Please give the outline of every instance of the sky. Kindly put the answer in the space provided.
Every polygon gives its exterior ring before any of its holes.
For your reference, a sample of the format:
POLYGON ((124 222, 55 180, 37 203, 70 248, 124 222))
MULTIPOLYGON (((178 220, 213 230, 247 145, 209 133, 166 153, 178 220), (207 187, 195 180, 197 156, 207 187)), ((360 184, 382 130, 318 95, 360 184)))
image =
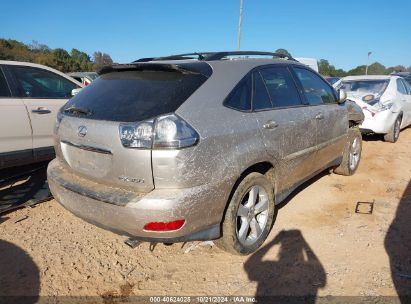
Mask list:
MULTIPOLYGON (((35 40, 52 48, 63 48, 70 51, 73 47, 92 55, 94 51, 101 51, 109 54, 115 62, 124 63, 143 57, 160 56, 187 52, 236 50, 240 0, 167 0, 119 0, 47 1, 16 0, 10 1, 0 0, 0 38, 13 39, 26 43, 30 43, 35 40)), ((241 41, 241 50, 274 51, 279 48, 285 48, 295 57, 309 57, 319 59, 326 59, 337 68, 349 69, 367 63, 367 53, 371 50, 370 63, 377 61, 388 67, 400 64, 407 67, 411 65, 411 0, 346 0, 342 1, 316 0, 243 0, 243 17, 241 41)))

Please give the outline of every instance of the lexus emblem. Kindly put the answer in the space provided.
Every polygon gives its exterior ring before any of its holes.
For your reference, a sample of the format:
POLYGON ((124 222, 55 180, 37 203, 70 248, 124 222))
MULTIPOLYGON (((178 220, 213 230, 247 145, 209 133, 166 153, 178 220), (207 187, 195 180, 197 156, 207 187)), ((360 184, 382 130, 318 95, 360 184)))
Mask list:
POLYGON ((83 137, 87 134, 87 130, 86 126, 79 126, 78 129, 78 135, 79 137, 83 137))

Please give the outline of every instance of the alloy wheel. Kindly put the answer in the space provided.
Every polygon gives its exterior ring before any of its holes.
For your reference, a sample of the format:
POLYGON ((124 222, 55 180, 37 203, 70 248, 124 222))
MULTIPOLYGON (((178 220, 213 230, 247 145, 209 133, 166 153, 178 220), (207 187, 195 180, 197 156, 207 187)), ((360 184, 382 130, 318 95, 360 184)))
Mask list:
POLYGON ((237 238, 242 245, 249 246, 254 244, 262 234, 267 225, 269 206, 269 202, 267 193, 263 187, 257 186, 256 185, 252 187, 244 197, 237 210, 236 227, 237 238))

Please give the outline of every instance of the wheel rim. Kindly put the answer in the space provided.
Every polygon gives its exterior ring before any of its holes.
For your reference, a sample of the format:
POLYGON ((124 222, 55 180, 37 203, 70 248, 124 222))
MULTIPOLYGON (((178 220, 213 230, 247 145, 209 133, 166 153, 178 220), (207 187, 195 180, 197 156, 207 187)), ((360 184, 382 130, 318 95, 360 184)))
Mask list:
POLYGON ((349 166, 351 170, 353 170, 357 167, 360 157, 360 142, 358 138, 356 137, 353 141, 351 145, 350 153, 349 158, 349 166))
POLYGON ((395 123, 394 130, 394 137, 396 140, 399 136, 400 130, 400 121, 398 118, 395 123))
POLYGON ((237 210, 236 225, 236 231, 239 242, 243 245, 249 246, 254 244, 261 236, 266 226, 268 218, 269 204, 267 192, 261 186, 252 186, 244 197, 237 210))

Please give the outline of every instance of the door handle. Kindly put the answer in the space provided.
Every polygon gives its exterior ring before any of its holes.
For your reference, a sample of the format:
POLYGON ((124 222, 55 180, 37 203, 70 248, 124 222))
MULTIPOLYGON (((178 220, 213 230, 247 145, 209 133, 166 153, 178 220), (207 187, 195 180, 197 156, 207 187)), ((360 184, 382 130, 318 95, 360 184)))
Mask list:
POLYGON ((34 113, 39 114, 47 114, 51 113, 51 110, 48 109, 43 107, 39 107, 36 109, 34 109, 30 112, 34 113))
POLYGON ((315 117, 315 119, 320 120, 324 119, 324 115, 322 113, 318 113, 315 117))
POLYGON ((270 120, 266 122, 263 126, 264 129, 273 129, 279 125, 275 122, 276 121, 270 120))

